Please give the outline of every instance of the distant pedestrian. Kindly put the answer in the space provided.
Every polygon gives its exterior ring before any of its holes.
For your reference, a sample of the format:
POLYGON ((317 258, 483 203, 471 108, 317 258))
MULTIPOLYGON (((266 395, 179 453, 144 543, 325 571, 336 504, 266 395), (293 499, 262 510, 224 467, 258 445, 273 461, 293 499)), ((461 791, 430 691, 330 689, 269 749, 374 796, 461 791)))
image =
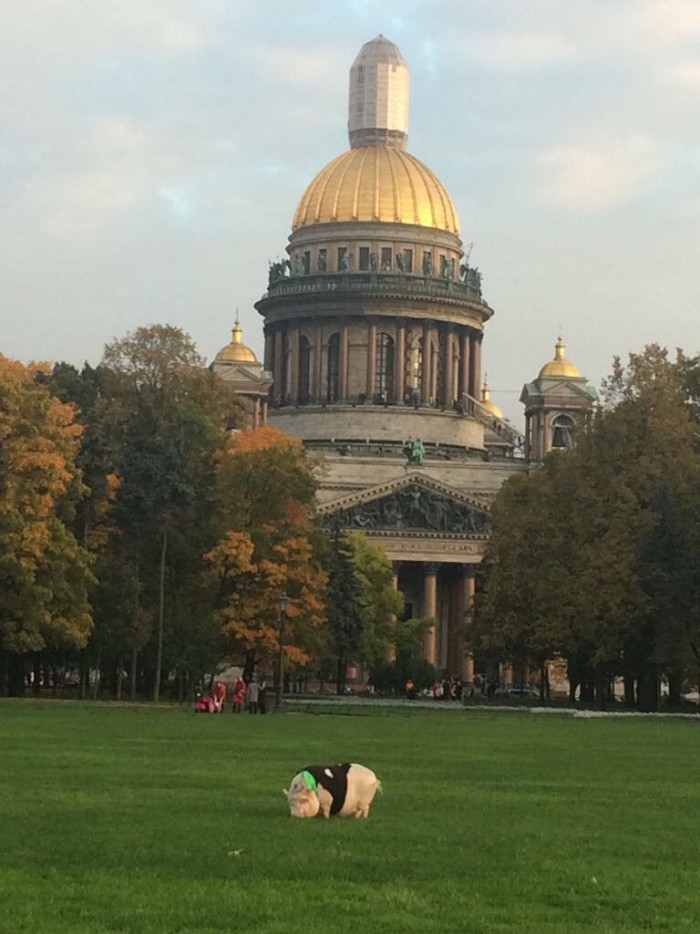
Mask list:
POLYGON ((259 687, 254 675, 248 686, 247 695, 248 707, 248 711, 250 714, 254 714, 258 713, 259 687))
POLYGON ((242 713, 245 707, 247 688, 245 683, 242 677, 238 676, 234 681, 233 690, 233 700, 232 713, 242 713))
POLYGON ((258 700, 259 711, 262 715, 267 713, 266 705, 267 685, 264 676, 262 676, 258 685, 258 689, 259 701, 258 700))

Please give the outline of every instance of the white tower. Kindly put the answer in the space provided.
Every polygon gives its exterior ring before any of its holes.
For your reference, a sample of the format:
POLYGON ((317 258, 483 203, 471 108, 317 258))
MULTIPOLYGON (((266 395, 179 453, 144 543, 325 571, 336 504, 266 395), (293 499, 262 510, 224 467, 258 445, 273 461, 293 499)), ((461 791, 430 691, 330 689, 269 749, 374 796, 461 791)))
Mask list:
POLYGON ((350 70, 349 111, 348 125, 350 144, 353 149, 384 143, 404 150, 408 133, 410 73, 397 46, 384 37, 380 35, 363 45, 350 70))

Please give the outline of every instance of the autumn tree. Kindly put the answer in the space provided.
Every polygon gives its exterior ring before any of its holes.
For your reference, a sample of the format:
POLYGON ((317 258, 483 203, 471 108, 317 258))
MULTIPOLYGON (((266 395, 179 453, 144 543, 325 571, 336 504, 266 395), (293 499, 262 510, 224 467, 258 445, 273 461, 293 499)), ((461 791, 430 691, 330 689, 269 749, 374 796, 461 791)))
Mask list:
POLYGON ((231 435, 216 472, 218 542, 205 556, 217 583, 218 616, 229 657, 242 657, 247 677, 260 662, 270 662, 279 651, 280 599, 285 592, 289 598, 283 645, 289 666, 303 667, 322 646, 325 617, 324 596, 326 577, 320 563, 318 537, 314 524, 316 483, 313 466, 299 440, 268 426, 231 435))
POLYGON ((86 643, 92 624, 88 590, 92 579, 89 556, 69 528, 84 487, 76 463, 81 433, 73 407, 58 400, 36 377, 46 369, 33 365, 27 366, 0 356, 0 580, 0 646, 3 691, 21 692, 23 684, 23 671, 28 653, 64 646, 79 647, 86 643))

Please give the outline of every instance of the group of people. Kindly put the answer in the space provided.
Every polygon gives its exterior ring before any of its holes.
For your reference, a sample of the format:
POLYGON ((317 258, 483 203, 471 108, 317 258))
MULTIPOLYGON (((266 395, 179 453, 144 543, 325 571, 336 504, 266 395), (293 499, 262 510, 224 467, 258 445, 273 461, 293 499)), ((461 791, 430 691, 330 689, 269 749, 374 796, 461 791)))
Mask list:
POLYGON ((247 710, 251 714, 264 714, 268 711, 266 702, 267 694, 267 686, 263 676, 259 681, 254 674, 248 683, 239 675, 235 680, 233 686, 233 696, 232 713, 241 713, 247 710))
MULTIPOLYGON (((463 686, 461 681, 452 675, 441 680, 437 680, 429 687, 424 689, 420 694, 421 697, 427 697, 442 700, 461 700, 463 691, 463 686)), ((407 698, 414 699, 419 696, 412 678, 405 683, 405 693, 407 698)))

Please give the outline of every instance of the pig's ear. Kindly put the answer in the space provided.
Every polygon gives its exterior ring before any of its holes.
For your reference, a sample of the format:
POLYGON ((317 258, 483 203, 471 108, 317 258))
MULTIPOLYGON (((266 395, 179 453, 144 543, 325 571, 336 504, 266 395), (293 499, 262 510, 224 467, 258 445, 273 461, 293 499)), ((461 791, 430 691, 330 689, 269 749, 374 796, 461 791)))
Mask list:
POLYGON ((282 789, 284 795, 288 800, 290 796, 290 795, 287 789, 282 789))

